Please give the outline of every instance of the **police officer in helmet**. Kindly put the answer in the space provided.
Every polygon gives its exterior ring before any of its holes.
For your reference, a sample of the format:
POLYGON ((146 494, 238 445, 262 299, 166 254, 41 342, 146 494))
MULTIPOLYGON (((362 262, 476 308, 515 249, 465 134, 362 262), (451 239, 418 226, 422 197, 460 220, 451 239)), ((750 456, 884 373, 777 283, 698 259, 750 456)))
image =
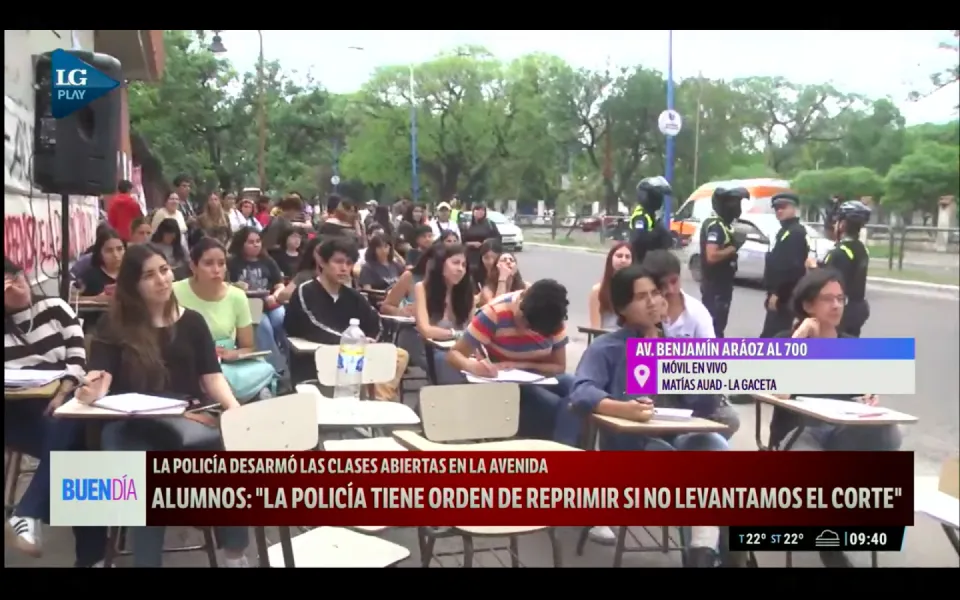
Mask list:
POLYGON ((664 197, 672 195, 672 189, 668 181, 662 175, 641 180, 637 186, 637 196, 638 202, 631 215, 628 222, 633 259, 634 263, 641 263, 647 252, 660 249, 670 249, 673 245, 673 240, 668 230, 656 218, 656 213, 662 208, 664 197))
POLYGON ((870 221, 871 209, 861 201, 846 201, 836 207, 829 221, 835 238, 838 242, 835 248, 828 253, 823 262, 823 267, 836 269, 842 275, 847 301, 840 328, 843 333, 855 337, 860 337, 861 329, 870 316, 869 305, 865 298, 865 292, 868 268, 870 258, 867 250, 859 238, 862 227, 870 221))
POLYGON ((764 283, 767 291, 765 320, 760 337, 772 337, 780 332, 791 328, 794 316, 791 306, 791 295, 796 285, 807 272, 808 267, 817 266, 811 261, 807 232, 797 215, 800 199, 796 194, 789 192, 781 192, 772 197, 771 202, 781 226, 774 239, 772 249, 766 254, 764 273, 764 283))
POLYGON ((743 188, 716 188, 712 196, 713 215, 704 221, 700 235, 700 250, 702 277, 701 282, 701 293, 702 301, 712 316, 716 337, 724 337, 733 296, 734 282, 737 266, 737 252, 747 239, 744 233, 733 231, 732 224, 742 213, 742 201, 749 198, 749 192, 743 188))

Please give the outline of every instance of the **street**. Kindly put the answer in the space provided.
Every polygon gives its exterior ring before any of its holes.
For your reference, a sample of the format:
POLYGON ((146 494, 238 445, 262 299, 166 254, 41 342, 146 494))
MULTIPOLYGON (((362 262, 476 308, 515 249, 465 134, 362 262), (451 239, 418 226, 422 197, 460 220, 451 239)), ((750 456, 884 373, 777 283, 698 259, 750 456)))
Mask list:
MULTIPOLYGON (((917 475, 937 474, 942 461, 956 453, 960 437, 958 422, 960 418, 960 387, 956 372, 960 357, 957 295, 947 292, 906 292, 903 286, 884 288, 871 284, 868 288, 871 316, 863 331, 864 337, 914 337, 917 341, 916 394, 912 396, 889 396, 881 399, 885 406, 917 416, 921 421, 905 431, 904 450, 916 451, 917 475)), ((568 287, 570 302, 569 321, 572 343, 568 363, 572 371, 587 340, 576 333, 576 325, 588 325, 588 295, 592 286, 601 279, 605 255, 574 250, 528 246, 519 256, 520 270, 527 281, 552 277, 568 287)), ((754 337, 759 334, 762 323, 761 307, 765 296, 761 290, 741 286, 736 290, 727 331, 729 337, 754 337)), ((699 298, 699 290, 685 270, 683 286, 686 292, 699 298)))

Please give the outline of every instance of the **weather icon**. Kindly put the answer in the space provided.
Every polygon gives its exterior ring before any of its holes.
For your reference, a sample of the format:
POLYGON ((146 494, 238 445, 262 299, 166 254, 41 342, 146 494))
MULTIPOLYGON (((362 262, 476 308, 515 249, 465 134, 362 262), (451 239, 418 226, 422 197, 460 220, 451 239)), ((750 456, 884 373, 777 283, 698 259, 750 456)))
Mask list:
POLYGON ((825 530, 815 539, 815 546, 820 548, 829 547, 839 547, 840 543, 839 535, 835 532, 831 530, 825 530))

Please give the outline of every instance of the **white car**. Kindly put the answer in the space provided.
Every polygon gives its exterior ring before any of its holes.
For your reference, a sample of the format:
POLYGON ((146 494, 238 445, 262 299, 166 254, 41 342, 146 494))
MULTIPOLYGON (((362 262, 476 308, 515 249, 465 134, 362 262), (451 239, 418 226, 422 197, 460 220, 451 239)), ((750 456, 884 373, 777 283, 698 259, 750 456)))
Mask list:
POLYGON ((502 245, 503 249, 515 252, 519 252, 523 250, 524 238, 522 230, 509 218, 499 212, 488 210, 487 215, 488 219, 495 224, 502 237, 502 245))
MULTIPOLYGON (((773 241, 780 228, 780 223, 773 214, 762 213, 743 215, 734 225, 735 230, 746 234, 746 241, 739 251, 737 261, 738 265, 737 279, 758 282, 762 281, 766 255, 773 247, 773 241)), ((695 281, 701 281, 700 224, 698 224, 685 250, 686 262, 695 281)), ((809 242, 818 262, 822 261, 835 244, 808 225, 805 225, 809 242)))

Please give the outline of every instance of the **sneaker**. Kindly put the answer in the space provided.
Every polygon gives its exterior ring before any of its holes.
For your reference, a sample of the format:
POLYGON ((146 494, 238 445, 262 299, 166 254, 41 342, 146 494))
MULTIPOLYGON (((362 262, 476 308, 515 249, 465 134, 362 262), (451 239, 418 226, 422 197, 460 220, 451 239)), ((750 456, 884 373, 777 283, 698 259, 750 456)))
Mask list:
POLYGON ((713 548, 693 547, 688 550, 688 562, 687 566, 691 568, 714 568, 718 566, 719 562, 719 558, 717 553, 713 548))
POLYGON ((616 534, 611 527, 605 526, 598 526, 590 529, 588 533, 588 538, 595 543, 602 545, 613 546, 616 542, 616 534))
POLYGON ((246 556, 242 556, 238 558, 224 558, 224 566, 227 568, 247 568, 250 566, 248 560, 246 556))
POLYGON ((819 553, 822 564, 827 568, 853 568, 853 565, 843 551, 820 551, 819 553))
POLYGON ((38 558, 42 556, 41 537, 41 523, 36 519, 25 517, 12 516, 8 519, 5 531, 14 546, 26 554, 33 557, 38 558))

